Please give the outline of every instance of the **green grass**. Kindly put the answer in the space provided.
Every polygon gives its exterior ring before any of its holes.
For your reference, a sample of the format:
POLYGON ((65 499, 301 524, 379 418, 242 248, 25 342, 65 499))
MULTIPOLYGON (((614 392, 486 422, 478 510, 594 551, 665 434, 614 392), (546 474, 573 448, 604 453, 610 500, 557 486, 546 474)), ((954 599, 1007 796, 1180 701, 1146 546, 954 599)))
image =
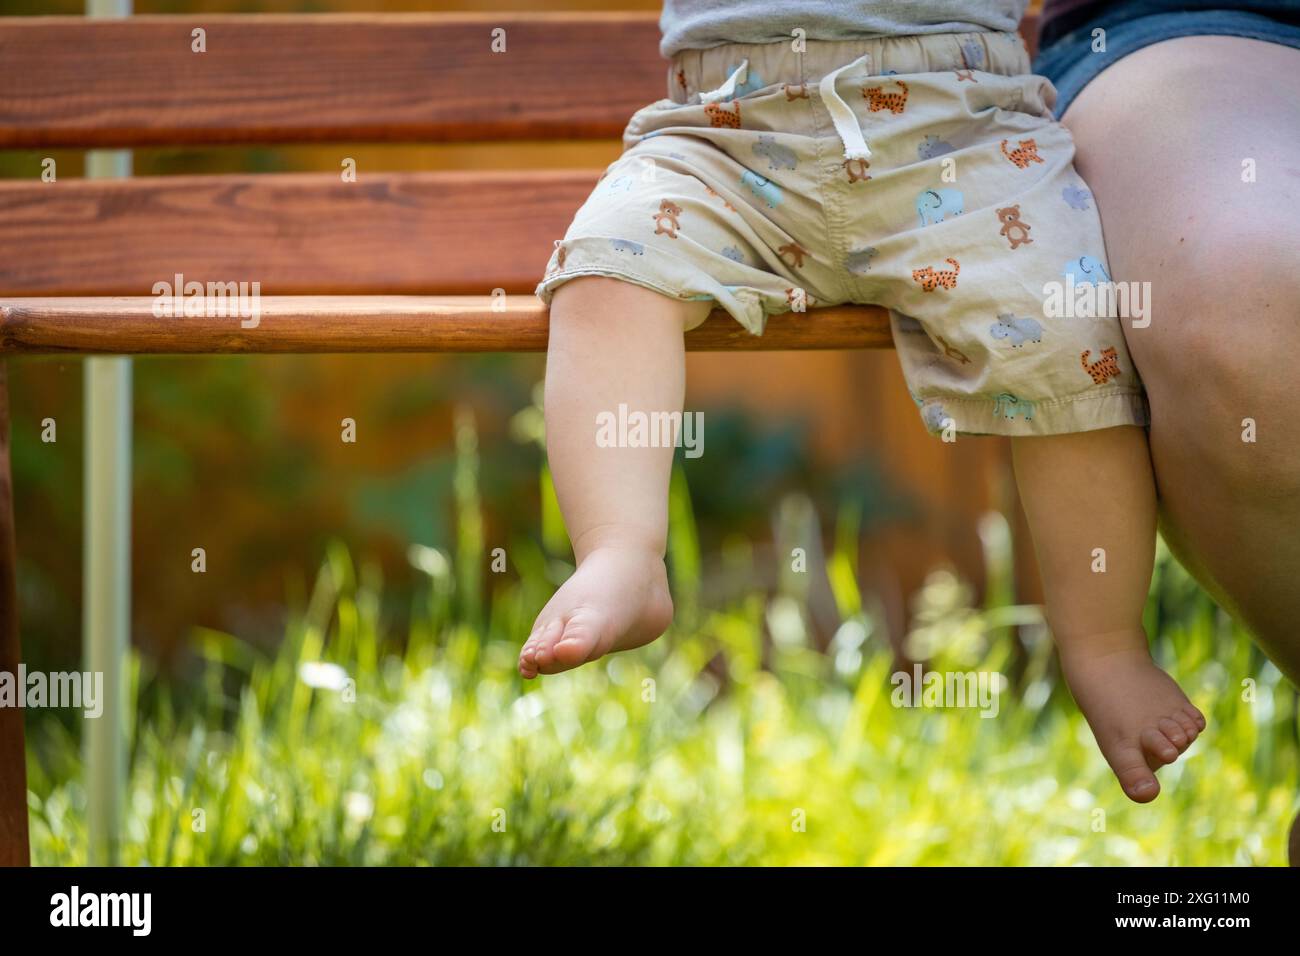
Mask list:
MULTIPOLYGON (((455 491, 459 532, 447 550, 413 547, 410 560, 429 585, 406 634, 388 634, 377 572, 332 547, 307 604, 294 610, 281 647, 269 659, 230 635, 198 631, 194 642, 207 664, 200 685, 175 688, 135 668, 137 698, 123 862, 130 864, 941 864, 974 865, 1283 864, 1286 828, 1297 805, 1296 694, 1162 551, 1148 615, 1157 654, 1209 719, 1209 729, 1178 764, 1161 772, 1164 793, 1142 808, 1125 801, 1062 686, 1036 609, 1008 605, 1006 524, 992 515, 982 529, 992 573, 985 606, 973 606, 969 587, 939 571, 916 598, 909 646, 937 669, 998 671, 1010 675, 997 718, 983 720, 975 710, 902 709, 890 703, 892 661, 869 596, 858 592, 854 571, 855 518, 845 513, 826 561, 843 625, 826 653, 811 647, 798 585, 710 601, 683 476, 674 476, 670 564, 679 613, 672 632, 648 648, 530 684, 515 676, 516 651, 536 609, 567 572, 554 502, 544 490, 541 542, 524 537, 510 545, 510 574, 480 576, 489 561, 479 515, 474 431, 462 420, 455 491)), ((76 740, 56 719, 34 725, 29 756, 34 861, 43 865, 85 862, 85 802, 76 740)), ((709 560, 735 580, 756 580, 758 559, 747 542, 734 540, 709 560)))

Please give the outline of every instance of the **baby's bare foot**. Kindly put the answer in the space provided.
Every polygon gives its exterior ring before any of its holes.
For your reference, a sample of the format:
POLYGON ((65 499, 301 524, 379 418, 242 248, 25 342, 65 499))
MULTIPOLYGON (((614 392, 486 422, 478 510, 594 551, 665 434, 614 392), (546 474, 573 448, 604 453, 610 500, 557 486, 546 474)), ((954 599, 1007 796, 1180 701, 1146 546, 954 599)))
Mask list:
POLYGON ((1153 663, 1142 635, 1140 648, 1102 652, 1081 649, 1060 655, 1069 686, 1090 727, 1099 746, 1127 796, 1137 803, 1153 801, 1161 789, 1153 771, 1176 760, 1191 744, 1207 724, 1203 716, 1168 675, 1153 663))
POLYGON ((612 652, 634 648, 650 643, 662 634, 671 621, 673 611, 663 558, 650 550, 611 547, 592 550, 540 613, 519 656, 519 672, 527 679, 568 670, 612 652))

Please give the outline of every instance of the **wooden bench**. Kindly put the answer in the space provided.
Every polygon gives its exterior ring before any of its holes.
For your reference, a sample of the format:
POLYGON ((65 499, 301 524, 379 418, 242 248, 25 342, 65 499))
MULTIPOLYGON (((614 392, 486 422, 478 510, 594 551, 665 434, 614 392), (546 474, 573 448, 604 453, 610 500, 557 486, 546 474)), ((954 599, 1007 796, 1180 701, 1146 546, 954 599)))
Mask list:
MULTIPOLYGON (((354 183, 329 173, 42 180, 36 167, 28 180, 0 181, 0 670, 15 671, 20 657, 15 589, 14 536, 4 355, 40 353, 89 354, 417 351, 542 351, 547 341, 547 312, 531 294, 553 247, 599 175, 592 169, 373 173, 361 168, 354 183), (198 282, 260 281, 260 322, 248 330, 231 318, 157 318, 152 287, 177 275, 198 282)), ((634 110, 664 95, 666 65, 658 54, 657 15, 644 13, 221 16, 217 15, 144 16, 118 20, 47 17, 0 19, 0 149, 31 150, 309 143, 493 141, 617 139, 634 110), (202 28, 206 52, 193 52, 193 31, 202 28), (505 31, 505 53, 492 52, 497 30, 505 31)), ((887 316, 877 308, 835 306, 793 316, 754 338, 720 310, 685 338, 693 350, 888 348, 887 316)), ((22 710, 0 708, 0 864, 28 861, 22 710)))

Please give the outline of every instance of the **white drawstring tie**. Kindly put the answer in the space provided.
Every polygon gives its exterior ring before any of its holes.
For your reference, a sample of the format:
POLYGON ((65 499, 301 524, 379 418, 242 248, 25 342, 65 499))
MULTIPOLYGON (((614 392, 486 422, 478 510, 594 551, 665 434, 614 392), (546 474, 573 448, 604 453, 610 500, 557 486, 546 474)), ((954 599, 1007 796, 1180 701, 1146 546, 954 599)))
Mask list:
POLYGON ((737 84, 746 82, 749 59, 744 59, 723 84, 717 88, 700 94, 700 101, 704 104, 731 100, 734 96, 737 84))
POLYGON ((839 67, 824 76, 820 81, 819 90, 821 98, 831 116, 832 122, 844 145, 846 160, 867 159, 872 155, 864 139, 856 116, 835 90, 835 83, 840 74, 859 65, 870 61, 870 54, 865 54, 857 59, 839 67))
MULTIPOLYGON (((837 68, 824 76, 819 83, 820 96, 830 115, 835 128, 845 148, 845 158, 849 160, 870 158, 871 153, 864 139, 856 115, 835 90, 835 83, 840 74, 870 61, 870 54, 865 54, 860 57, 837 68)), ((746 82, 749 62, 746 58, 728 77, 726 81, 716 89, 700 93, 700 103, 705 104, 734 99, 737 86, 746 82)))

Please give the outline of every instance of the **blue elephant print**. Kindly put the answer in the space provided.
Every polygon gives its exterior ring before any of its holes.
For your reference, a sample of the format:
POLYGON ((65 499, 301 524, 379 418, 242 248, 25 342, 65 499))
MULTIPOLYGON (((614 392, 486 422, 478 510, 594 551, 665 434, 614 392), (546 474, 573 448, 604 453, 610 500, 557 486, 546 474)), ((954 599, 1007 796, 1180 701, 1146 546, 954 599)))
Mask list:
POLYGON ((1095 285, 1100 282, 1109 283, 1111 280, 1102 262, 1094 257, 1083 255, 1076 259, 1066 263, 1062 273, 1076 285, 1091 284, 1095 285))
POLYGON ((614 238, 609 240, 614 251, 622 253, 630 253, 635 256, 644 255, 644 245, 630 240, 614 238))
MULTIPOLYGON (((746 77, 745 82, 736 84, 732 99, 747 95, 760 89, 766 85, 759 74, 752 67, 746 70, 746 77)), ((733 73, 739 68, 739 64, 737 64, 727 71, 729 75, 733 73)))
POLYGON ((741 183, 749 188, 755 197, 764 201, 769 208, 775 208, 784 200, 783 191, 773 182, 747 169, 741 176, 741 183))
POLYGON ((922 227, 942 222, 948 218, 963 214, 964 198, 960 191, 953 189, 936 189, 925 190, 917 196, 915 205, 922 227))

